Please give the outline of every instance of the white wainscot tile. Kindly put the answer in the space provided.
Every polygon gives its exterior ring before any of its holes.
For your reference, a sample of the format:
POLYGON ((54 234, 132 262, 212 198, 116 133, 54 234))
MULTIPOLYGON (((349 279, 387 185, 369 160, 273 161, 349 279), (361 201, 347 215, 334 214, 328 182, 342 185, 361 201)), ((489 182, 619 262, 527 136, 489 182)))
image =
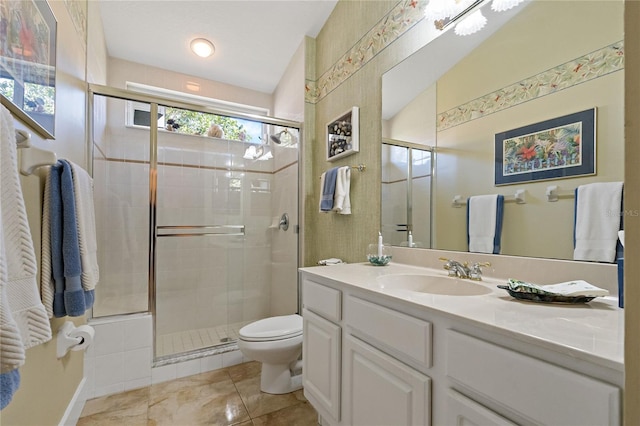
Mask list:
POLYGON ((123 322, 118 322, 99 324, 95 325, 94 351, 96 358, 105 355, 117 353, 122 353, 124 349, 124 329, 123 322))
POLYGON ((97 356, 95 360, 95 386, 96 392, 100 389, 123 383, 125 378, 124 369, 124 352, 101 356, 97 356))
POLYGON ((128 381, 142 379, 146 379, 151 380, 151 365, 152 361, 151 348, 149 347, 125 352, 124 367, 124 378, 128 381))
POLYGON ((200 359, 195 359, 176 364, 176 373, 178 378, 185 377, 197 374, 199 374, 201 371, 200 359))
POLYGON ((177 373, 176 364, 168 365, 157 367, 152 368, 152 373, 151 380, 152 384, 155 384, 168 381, 173 380, 177 378, 177 373))

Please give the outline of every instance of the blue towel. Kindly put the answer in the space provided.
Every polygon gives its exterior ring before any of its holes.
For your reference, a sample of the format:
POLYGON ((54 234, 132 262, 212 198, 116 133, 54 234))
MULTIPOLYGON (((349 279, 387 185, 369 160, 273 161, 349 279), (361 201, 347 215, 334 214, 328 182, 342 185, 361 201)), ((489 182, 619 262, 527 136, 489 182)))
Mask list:
POLYGON ((62 235, 63 227, 62 223, 63 219, 62 201, 60 189, 60 175, 62 171, 62 167, 59 162, 50 168, 50 183, 47 196, 49 197, 50 203, 50 230, 51 252, 51 267, 55 285, 53 308, 54 317, 58 318, 66 316, 66 310, 64 304, 64 290, 65 288, 62 249, 63 239, 62 235))
POLYGON ((61 160, 51 168, 49 195, 50 201, 51 244, 51 263, 55 286, 53 312, 55 317, 74 316, 82 316, 88 308, 92 306, 94 297, 93 291, 84 291, 81 281, 82 268, 81 263, 72 172, 70 164, 66 160, 61 160))
POLYGON ((321 211, 325 211, 329 212, 333 209, 335 188, 336 188, 337 173, 339 168, 335 166, 335 168, 330 169, 325 173, 324 186, 322 191, 321 206, 321 211))
POLYGON ((5 408, 11 401, 15 393, 18 389, 20 385, 20 375, 18 369, 15 369, 8 372, 0 374, 0 410, 5 408))
POLYGON ((496 222, 496 228, 494 238, 494 245, 493 254, 500 254, 501 248, 501 235, 503 219, 504 211, 504 196, 499 194, 497 199, 496 222))
POLYGON ((63 211, 63 238, 62 247, 64 266, 65 286, 64 295, 65 309, 68 316, 83 316, 86 310, 84 288, 83 290, 81 279, 82 270, 78 236, 78 232, 74 190, 72 172, 70 164, 65 160, 61 160, 62 168, 62 172, 60 176, 60 183, 63 211))

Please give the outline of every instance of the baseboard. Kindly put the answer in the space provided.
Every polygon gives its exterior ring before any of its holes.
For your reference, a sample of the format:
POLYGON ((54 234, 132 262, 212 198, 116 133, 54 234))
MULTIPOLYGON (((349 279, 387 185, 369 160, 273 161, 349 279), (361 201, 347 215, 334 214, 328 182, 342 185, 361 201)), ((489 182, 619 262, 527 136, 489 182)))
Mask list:
POLYGON ((84 390, 86 382, 86 377, 83 377, 76 390, 62 418, 59 423, 59 426, 75 426, 79 419, 83 409, 86 401, 86 396, 84 390))

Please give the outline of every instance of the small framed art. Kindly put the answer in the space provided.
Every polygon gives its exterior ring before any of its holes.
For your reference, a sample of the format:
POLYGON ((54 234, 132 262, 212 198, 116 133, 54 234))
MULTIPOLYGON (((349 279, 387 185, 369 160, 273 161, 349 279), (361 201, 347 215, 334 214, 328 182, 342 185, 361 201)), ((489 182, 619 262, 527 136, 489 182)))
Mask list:
POLYGON ((327 124, 326 129, 327 157, 327 161, 332 161, 350 155, 359 151, 359 108, 354 106, 349 110, 327 124))

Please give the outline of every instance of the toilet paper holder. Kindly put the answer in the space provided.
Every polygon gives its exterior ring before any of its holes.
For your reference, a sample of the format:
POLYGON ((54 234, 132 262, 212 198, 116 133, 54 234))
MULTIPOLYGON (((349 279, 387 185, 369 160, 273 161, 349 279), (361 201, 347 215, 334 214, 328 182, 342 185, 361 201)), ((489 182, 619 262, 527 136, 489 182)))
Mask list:
POLYGON ((67 321, 59 328, 57 336, 57 357, 58 359, 62 358, 71 350, 75 351, 84 350, 93 342, 95 331, 90 325, 83 325, 76 327, 71 321, 67 321))

